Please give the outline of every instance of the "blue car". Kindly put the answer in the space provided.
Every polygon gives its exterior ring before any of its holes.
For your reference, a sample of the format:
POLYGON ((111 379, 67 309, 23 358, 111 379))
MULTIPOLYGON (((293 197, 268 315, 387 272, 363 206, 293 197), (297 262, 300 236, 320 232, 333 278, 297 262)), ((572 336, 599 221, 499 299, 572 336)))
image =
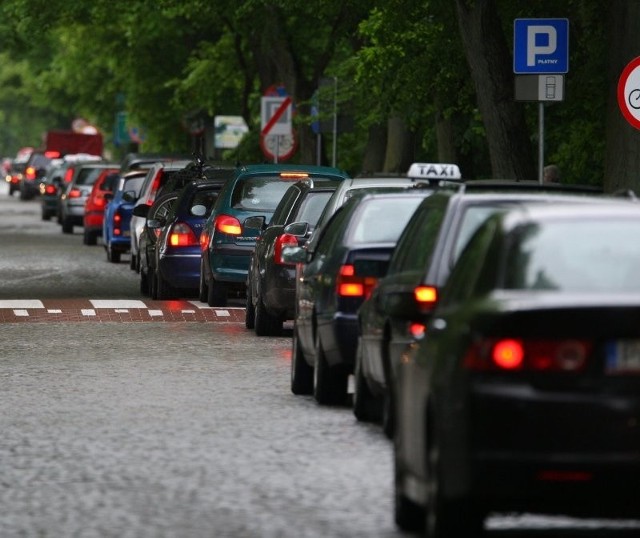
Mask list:
POLYGON ((200 236, 205 223, 211 212, 223 184, 224 180, 193 181, 185 186, 177 195, 175 202, 171 205, 165 218, 156 218, 145 221, 147 229, 158 232, 157 240, 151 244, 146 255, 148 256, 147 281, 152 299, 162 300, 186 296, 194 296, 199 292, 200 270, 200 236))
POLYGON ((117 188, 112 195, 106 195, 110 198, 105 210, 102 234, 103 242, 107 255, 107 261, 114 263, 120 263, 121 254, 130 252, 131 244, 130 222, 133 208, 139 196, 141 188, 148 170, 138 170, 124 174, 120 179, 117 188))
POLYGON ((269 222, 276 208, 289 186, 294 182, 306 179, 311 179, 316 182, 324 180, 341 181, 349 177, 346 173, 336 168, 306 165, 278 164, 243 165, 236 169, 233 178, 227 181, 222 189, 211 214, 206 223, 201 238, 202 255, 201 260, 200 297, 206 297, 209 306, 226 306, 229 293, 234 293, 239 297, 245 297, 247 277, 251 258, 260 229, 245 226, 246 220, 252 217, 264 217, 265 223, 269 222))

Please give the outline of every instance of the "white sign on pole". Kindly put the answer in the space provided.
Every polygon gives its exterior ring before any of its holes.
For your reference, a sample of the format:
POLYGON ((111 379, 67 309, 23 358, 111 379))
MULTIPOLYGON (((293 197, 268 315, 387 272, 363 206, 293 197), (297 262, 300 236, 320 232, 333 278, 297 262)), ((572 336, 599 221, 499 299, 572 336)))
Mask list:
POLYGON ((261 99, 261 135, 291 135, 292 125, 292 101, 290 97, 270 96, 263 96, 261 99))

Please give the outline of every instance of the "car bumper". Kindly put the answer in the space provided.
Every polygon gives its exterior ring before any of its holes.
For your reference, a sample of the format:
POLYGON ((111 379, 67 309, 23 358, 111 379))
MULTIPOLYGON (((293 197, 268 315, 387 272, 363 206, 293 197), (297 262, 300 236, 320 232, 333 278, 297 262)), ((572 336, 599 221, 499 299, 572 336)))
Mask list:
POLYGON ((293 319, 295 315, 296 277, 296 271, 295 266, 278 265, 271 271, 267 273, 263 291, 263 299, 265 306, 269 312, 277 314, 287 319, 293 319))
POLYGON ((440 419, 441 457, 446 470, 448 497, 469 496, 494 511, 523 510, 590 516, 640 517, 640 505, 630 499, 637 499, 640 477, 640 436, 638 431, 640 414, 640 396, 608 397, 599 393, 570 393, 540 389, 528 384, 514 385, 485 383, 473 386, 465 404, 441 409, 440 419))
POLYGON ((329 365, 334 366, 342 365, 352 372, 355 360, 358 333, 357 328, 357 315, 353 313, 336 312, 330 321, 319 326, 321 332, 321 340, 326 358, 329 365))
POLYGON ((201 257, 199 247, 198 252, 189 254, 168 254, 159 258, 157 270, 168 283, 175 288, 196 290, 199 288, 200 270, 200 263, 201 257))
POLYGON ((232 245, 219 246, 217 245, 209 251, 210 266, 212 275, 215 280, 220 282, 237 283, 245 286, 248 273, 251 256, 254 249, 254 245, 248 246, 232 245))

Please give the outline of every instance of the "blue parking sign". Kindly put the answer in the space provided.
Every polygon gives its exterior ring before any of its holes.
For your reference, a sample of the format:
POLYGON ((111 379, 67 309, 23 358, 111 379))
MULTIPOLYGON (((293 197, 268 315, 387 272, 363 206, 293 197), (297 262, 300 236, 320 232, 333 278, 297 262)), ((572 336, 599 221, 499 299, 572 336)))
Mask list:
POLYGON ((550 73, 559 74, 568 72, 569 57, 568 53, 569 47, 569 19, 514 19, 514 74, 543 74, 550 73))

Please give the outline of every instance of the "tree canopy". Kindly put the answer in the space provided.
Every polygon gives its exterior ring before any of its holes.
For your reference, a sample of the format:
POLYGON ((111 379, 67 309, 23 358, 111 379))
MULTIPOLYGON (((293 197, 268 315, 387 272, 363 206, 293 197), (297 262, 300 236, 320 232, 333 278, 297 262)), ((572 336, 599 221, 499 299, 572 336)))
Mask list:
POLYGON ((126 149, 118 142, 115 125, 118 113, 125 113, 129 123, 142 129, 144 151, 190 151, 194 140, 188 124, 195 117, 210 120, 217 115, 241 115, 251 130, 240 146, 217 157, 246 161, 264 161, 260 148, 260 98, 269 86, 284 86, 296 105, 295 125, 298 147, 293 162, 330 162, 331 131, 316 135, 318 118, 310 114, 323 81, 335 81, 335 103, 341 119, 337 145, 337 165, 351 172, 403 171, 411 161, 456 162, 469 178, 506 177, 536 179, 540 103, 514 101, 513 22, 516 18, 568 18, 570 25, 570 69, 565 78, 565 100, 543 105, 545 162, 558 164, 566 182, 632 188, 640 181, 636 163, 621 156, 620 136, 627 152, 638 145, 637 132, 622 120, 612 93, 623 65, 638 53, 638 33, 630 22, 633 0, 605 4, 597 0, 545 0, 525 4, 499 0, 220 0, 161 0, 69 2, 58 0, 2 0, 0 14, 0 155, 13 156, 21 146, 38 146, 46 129, 68 127, 74 118, 84 117, 102 131, 115 157, 126 149), (612 59, 611 42, 625 43, 612 59), (632 165, 623 169, 615 164, 621 160, 632 165))

